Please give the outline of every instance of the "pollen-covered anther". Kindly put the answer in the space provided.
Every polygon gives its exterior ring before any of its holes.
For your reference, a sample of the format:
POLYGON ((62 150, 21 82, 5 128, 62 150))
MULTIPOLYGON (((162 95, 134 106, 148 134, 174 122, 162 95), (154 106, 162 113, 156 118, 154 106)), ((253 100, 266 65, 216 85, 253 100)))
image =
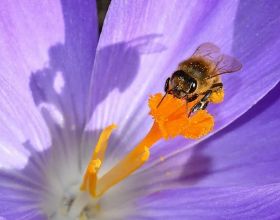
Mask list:
POLYGON ((158 108, 158 104, 162 98, 162 94, 160 93, 150 97, 149 101, 150 113, 154 119, 157 124, 164 139, 172 138, 180 135, 189 138, 194 139, 199 138, 209 133, 212 129, 214 125, 214 120, 212 116, 205 110, 201 110, 197 112, 192 116, 188 118, 188 114, 190 110, 195 103, 195 101, 187 104, 185 100, 177 99, 171 95, 167 94, 165 98, 158 108))

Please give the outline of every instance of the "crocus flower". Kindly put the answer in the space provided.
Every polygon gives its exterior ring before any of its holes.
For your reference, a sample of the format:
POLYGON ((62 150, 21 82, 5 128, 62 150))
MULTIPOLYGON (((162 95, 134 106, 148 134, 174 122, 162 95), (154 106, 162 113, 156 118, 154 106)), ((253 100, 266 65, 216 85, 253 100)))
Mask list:
MULTIPOLYGON (((207 219, 279 219, 280 195, 279 174, 280 156, 279 139, 280 111, 279 86, 280 4, 275 1, 112 1, 99 40, 97 36, 97 21, 94 1, 43 1, 24 0, 19 2, 3 0, 0 4, 1 51, 0 74, 0 132, 0 219, 18 220, 29 219, 207 219), (81 185, 95 146, 104 146, 110 140, 99 171, 100 177, 111 169, 143 139, 153 124, 153 119, 149 116, 148 97, 163 90, 164 81, 175 70, 178 63, 190 56, 198 45, 204 42, 213 42, 224 51, 237 57, 243 65, 241 72, 223 76, 225 98, 223 103, 208 108, 215 120, 213 131, 207 136, 195 141, 179 137, 166 141, 161 139, 149 150, 149 158, 143 166, 124 178, 101 195, 93 198, 81 185)), ((94 167, 99 168, 100 164, 94 163, 94 167)), ((123 173, 115 173, 116 178, 123 173)))

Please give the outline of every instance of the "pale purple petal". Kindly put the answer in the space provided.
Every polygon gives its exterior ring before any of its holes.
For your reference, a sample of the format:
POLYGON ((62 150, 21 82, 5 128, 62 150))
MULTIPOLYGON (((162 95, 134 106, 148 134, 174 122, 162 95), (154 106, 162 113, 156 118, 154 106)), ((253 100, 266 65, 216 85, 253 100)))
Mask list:
MULTIPOLYGON (((278 70, 280 66, 279 60, 280 34, 276 29, 280 26, 280 4, 274 4, 273 9, 268 5, 266 1, 258 1, 255 5, 248 1, 241 1, 238 6, 235 19, 232 52, 241 62, 244 65, 242 71, 233 75, 223 76, 225 88, 225 101, 219 105, 210 106, 210 111, 215 117, 215 125, 214 130, 210 135, 217 132, 229 124, 260 100, 272 88, 279 82, 279 77, 278 70)), ((193 146, 198 142, 191 142, 186 145, 186 141, 179 137, 178 140, 155 149, 154 155, 159 156, 164 156, 170 154, 175 154, 188 147, 193 146)))
POLYGON ((256 219, 261 220, 276 219, 280 218, 279 210, 280 198, 280 184, 269 184, 271 185, 266 185, 251 187, 246 186, 242 187, 223 187, 201 188, 194 188, 160 191, 142 198, 139 202, 138 212, 132 220, 149 219, 165 219, 169 220, 189 219, 193 220, 210 219, 216 220, 223 219, 256 219))
MULTIPOLYGON (((254 3, 254 7, 247 3, 239 3, 235 1, 184 1, 174 1, 170 5, 170 1, 132 2, 125 2, 113 1, 110 6, 99 42, 93 79, 93 100, 95 111, 90 125, 91 129, 101 129, 114 122, 119 125, 116 141, 111 141, 118 154, 123 149, 127 150, 134 146, 146 133, 152 122, 148 115, 147 99, 149 95, 163 90, 164 81, 176 68, 177 64, 191 54, 199 44, 208 41, 215 43, 221 47, 223 51, 230 53, 240 59, 244 67, 239 73, 224 76, 225 91, 226 95, 224 103, 211 108, 216 120, 215 132, 229 124, 249 109, 271 89, 279 80, 278 70, 280 66, 277 57, 280 45, 278 26, 280 22, 278 10, 280 5, 273 1, 273 10, 265 0, 254 3), (247 26, 254 27, 255 32, 247 30, 247 26)), ((170 144, 160 144, 156 146, 156 157, 163 156, 179 151, 191 146, 196 142, 188 142, 178 139, 170 144)))
POLYGON ((78 152, 82 131, 85 121, 89 84, 89 79, 91 74, 97 41, 97 22, 95 1, 53 1, 43 2, 25 0, 18 2, 2 2, 0 8, 0 44, 1 48, 0 55, 0 107, 0 169, 0 218, 11 219, 43 219, 38 212, 42 205, 42 194, 50 196, 55 200, 55 195, 49 193, 57 186, 58 177, 67 182, 71 182, 78 169, 78 152), (72 172, 66 173, 60 170, 67 170, 61 165, 65 166, 72 172))
MULTIPOLYGON (((249 111, 238 120, 221 132, 198 145, 194 155, 204 157, 204 160, 199 161, 201 166, 206 168, 196 172, 198 178, 200 173, 203 176, 197 185, 202 186, 214 186, 237 185, 255 185, 276 183, 280 183, 280 173, 279 169, 280 163, 280 150, 279 146, 280 142, 279 130, 280 124, 280 83, 268 95, 249 111), (208 167, 204 164, 208 160, 208 167)), ((184 176, 186 181, 188 176, 184 176)))
POLYGON ((1 138, 0 146, 1 154, 0 166, 8 167, 12 166, 23 167, 18 164, 25 164, 29 153, 22 144, 30 141, 36 150, 41 150, 48 148, 55 137, 59 136, 63 141, 63 133, 67 133, 70 129, 74 130, 81 129, 85 121, 85 112, 88 93, 89 79, 91 74, 97 41, 97 23, 95 2, 83 1, 80 5, 74 2, 64 1, 39 2, 26 0, 18 2, 3 2, 0 7, 0 31, 1 35, 0 68, 0 102, 1 107, 0 116, 1 124, 0 128, 1 138), (17 160, 11 159, 16 156, 17 160))
POLYGON ((1 85, 0 90, 1 116, 1 166, 8 167, 14 164, 21 164, 25 162, 28 154, 22 145, 28 138, 33 142, 38 150, 46 148, 50 143, 50 138, 47 127, 34 102, 29 88, 30 78, 33 71, 42 67, 48 60, 48 51, 49 47, 64 39, 63 22, 60 4, 53 2, 40 5, 33 1, 27 1, 19 3, 6 2, 1 3, 0 14, 0 27, 1 39, 0 43, 1 47, 0 58, 2 62, 0 64, 0 81, 1 85), (53 27, 53 33, 45 29, 53 27), (15 156, 17 160, 13 159, 15 156))

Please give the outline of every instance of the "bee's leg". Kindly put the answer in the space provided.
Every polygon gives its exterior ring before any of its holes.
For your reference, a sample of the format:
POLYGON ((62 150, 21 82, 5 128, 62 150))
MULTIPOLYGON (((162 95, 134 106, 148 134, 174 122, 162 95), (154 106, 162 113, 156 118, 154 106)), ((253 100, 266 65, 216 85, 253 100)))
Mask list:
POLYGON ((209 101, 206 101, 202 107, 201 110, 205 110, 207 108, 209 101))
POLYGON ((200 101, 201 102, 206 102, 211 95, 212 94, 212 90, 207 90, 204 96, 200 101))
POLYGON ((219 89, 223 88, 223 83, 216 83, 212 85, 211 88, 217 90, 215 89, 219 89))
POLYGON ((199 95, 197 94, 192 95, 194 96, 188 97, 186 99, 187 102, 191 102, 197 99, 199 95))
POLYGON ((194 95, 190 97, 186 96, 185 101, 186 99, 186 107, 187 107, 186 111, 188 112, 188 103, 193 101, 197 99, 199 96, 198 94, 194 94, 194 95))
POLYGON ((206 109, 207 106, 209 102, 208 103, 208 99, 212 93, 212 90, 207 90, 205 94, 202 99, 195 104, 191 109, 188 115, 189 118, 191 115, 192 114, 199 110, 203 110, 206 109))
POLYGON ((211 95, 213 91, 212 90, 214 90, 214 91, 219 89, 223 88, 223 84, 221 83, 216 83, 211 86, 211 90, 207 90, 203 95, 204 95, 202 99, 195 104, 190 111, 188 117, 192 116, 190 115, 192 114, 199 110, 203 110, 207 107, 209 102, 208 100, 211 95))
POLYGON ((166 80, 164 88, 164 90, 167 94, 168 91, 170 79, 170 78, 169 76, 166 80))

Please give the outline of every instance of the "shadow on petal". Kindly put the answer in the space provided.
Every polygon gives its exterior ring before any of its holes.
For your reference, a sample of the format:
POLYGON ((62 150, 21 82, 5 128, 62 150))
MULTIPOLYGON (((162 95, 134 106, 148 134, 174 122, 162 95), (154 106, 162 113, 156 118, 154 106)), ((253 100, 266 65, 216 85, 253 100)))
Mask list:
MULTIPOLYGON (((117 98, 112 96, 108 98, 111 92, 116 89, 121 93, 124 93, 132 84, 137 77, 141 59, 141 56, 154 53, 159 53, 166 50, 165 46, 158 42, 161 36, 158 34, 149 34, 132 39, 129 41, 117 42, 113 44, 104 46, 97 49, 93 73, 91 81, 91 89, 89 101, 91 106, 93 106, 91 113, 95 111, 101 102, 107 98, 105 106, 102 106, 102 110, 106 112, 106 108, 108 105, 112 106, 116 101, 118 105, 117 98)), ((102 38, 99 43, 102 46, 102 38)))
MULTIPOLYGON (((230 125, 230 128, 227 128, 227 132, 229 132, 237 129, 246 123, 247 123, 252 120, 254 120, 257 116, 261 114, 267 109, 274 105, 276 103, 280 96, 280 84, 278 83, 259 103, 254 106, 239 119, 235 122, 230 125)), ((222 136, 226 131, 222 131, 216 136, 222 136)))
POLYGON ((83 126, 85 122, 86 103, 88 98, 89 84, 92 72, 95 52, 97 43, 97 26, 95 2, 85 1, 78 4, 63 0, 61 0, 62 10, 64 21, 65 42, 61 43, 58 43, 50 47, 48 52, 49 56, 49 61, 42 69, 34 71, 31 73, 29 85, 33 97, 34 103, 38 106, 43 103, 47 103, 52 105, 60 111, 71 125, 83 126), (80 12, 83 16, 79 15, 80 12))
MULTIPOLYGON (((67 1, 62 1, 65 30, 65 42, 52 45, 48 50, 49 62, 40 69, 32 72, 30 78, 29 85, 34 103, 40 111, 48 128, 51 139, 50 145, 43 151, 38 151, 34 143, 27 139, 22 144, 28 155, 28 162, 22 170, 1 170, 0 174, 1 196, 0 206, 4 209, 0 209, 0 215, 10 219, 15 211, 15 207, 21 206, 23 212, 31 215, 35 211, 47 213, 50 218, 58 208, 62 206, 63 198, 71 198, 79 188, 85 168, 101 130, 84 131, 87 120, 87 114, 91 114, 97 106, 109 95, 112 90, 117 88, 122 92, 126 90, 133 81, 136 76, 140 60, 140 53, 147 53, 158 52, 163 49, 160 44, 153 44, 154 50, 146 41, 157 36, 149 36, 140 38, 133 42, 128 43, 124 42, 110 45, 101 49, 98 53, 100 63, 97 63, 97 72, 92 79, 103 86, 99 87, 100 94, 92 94, 96 98, 94 104, 88 107, 89 93, 91 93, 90 83, 92 75, 95 49, 95 44, 93 34, 94 22, 82 16, 76 16, 76 12, 85 8, 89 11, 94 10, 94 5, 87 2, 73 5, 67 1), (104 78, 103 67, 110 72, 108 80, 104 78), (107 62, 112 59, 111 63, 107 62)), ((110 141, 115 142, 121 140, 117 135, 113 135, 110 141)), ((111 150, 115 147, 111 145, 111 150)))
POLYGON ((211 170, 212 158, 208 156, 203 154, 203 152, 195 151, 194 152, 187 162, 185 164, 183 167, 183 170, 181 174, 178 179, 175 180, 183 184, 189 186, 195 185, 198 182, 204 178, 204 176, 207 176, 211 170))
MULTIPOLYGON (((80 155, 80 151, 85 120, 90 77, 91 77, 97 40, 97 33, 95 1, 84 1, 80 3, 62 0, 61 3, 64 22, 65 42, 56 44, 50 47, 48 51, 49 57, 49 62, 41 69, 33 71, 30 76, 29 87, 31 91, 34 102, 40 111, 48 127, 49 133, 52 139, 49 146, 41 146, 40 137, 38 137, 36 145, 27 138, 22 144, 27 153, 28 161, 25 167, 21 170, 16 169, 12 170, 0 170, 1 197, 0 206, 1 206, 0 215, 8 219, 31 219, 33 214, 39 212, 43 201, 49 201, 44 196, 48 197, 56 196, 60 197, 64 186, 57 183, 70 181, 70 186, 81 170, 80 155), (36 149, 47 149, 41 152, 36 149), (64 172, 67 165, 68 172, 64 172), (54 191, 59 193, 54 195, 54 191)), ((51 200, 56 208, 58 204, 53 200, 51 200)), ((26 123, 31 123, 26 117, 26 123)))

